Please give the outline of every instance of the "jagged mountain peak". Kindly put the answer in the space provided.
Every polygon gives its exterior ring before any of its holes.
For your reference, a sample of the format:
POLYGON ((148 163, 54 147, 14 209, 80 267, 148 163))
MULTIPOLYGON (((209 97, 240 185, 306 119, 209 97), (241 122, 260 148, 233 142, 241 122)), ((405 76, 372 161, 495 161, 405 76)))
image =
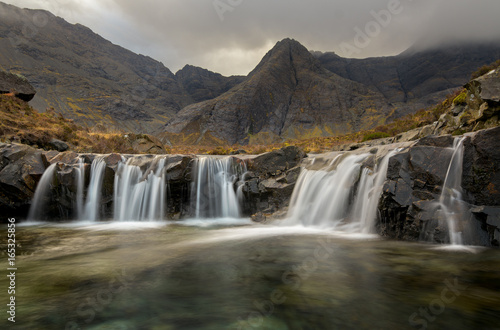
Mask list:
POLYGON ((250 72, 249 77, 253 76, 264 68, 268 70, 273 67, 280 69, 289 70, 291 66, 297 69, 305 69, 319 71, 323 70, 318 60, 310 53, 308 49, 299 42, 293 39, 287 38, 276 43, 274 47, 267 53, 256 67, 255 69, 250 72))
POLYGON ((263 58, 245 81, 217 98, 189 106, 180 111, 176 117, 166 125, 167 133, 198 137, 191 142, 198 143, 217 140, 229 143, 251 143, 265 136, 266 142, 275 141, 285 138, 297 138, 345 133, 372 125, 388 114, 389 107, 382 95, 370 90, 363 85, 343 78, 323 68, 320 63, 303 45, 292 39, 284 39, 276 44, 263 58), (370 113, 362 119, 365 113, 370 113))

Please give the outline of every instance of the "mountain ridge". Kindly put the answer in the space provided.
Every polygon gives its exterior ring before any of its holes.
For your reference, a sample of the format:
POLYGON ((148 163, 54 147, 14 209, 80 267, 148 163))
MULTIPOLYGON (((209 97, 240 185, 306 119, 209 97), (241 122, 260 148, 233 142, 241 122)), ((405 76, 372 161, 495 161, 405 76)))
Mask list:
POLYGON ((34 85, 38 92, 31 104, 41 110, 52 107, 77 123, 89 127, 97 126, 122 131, 156 133, 177 143, 265 143, 294 138, 303 138, 339 134, 369 128, 436 103, 452 90, 466 83, 470 74, 480 66, 500 58, 500 43, 477 49, 470 46, 421 52, 410 49, 397 56, 366 59, 346 59, 331 53, 310 52, 297 41, 285 39, 277 43, 288 47, 271 49, 248 76, 225 77, 209 70, 188 65, 175 73, 151 57, 134 53, 105 39, 81 24, 71 24, 47 11, 24 9, 0 3, 0 69, 23 74, 34 85), (36 26, 32 33, 26 33, 26 26, 36 26))
POLYGON ((349 132, 342 129, 345 124, 351 125, 353 130, 363 128, 363 124, 358 118, 368 110, 378 107, 380 113, 389 113, 389 108, 381 96, 361 84, 347 80, 323 68, 304 46, 292 39, 284 39, 276 44, 250 73, 245 81, 215 99, 186 107, 178 113, 176 117, 166 125, 166 131, 170 133, 189 135, 200 133, 197 143, 203 140, 203 135, 207 134, 230 143, 250 143, 254 135, 267 135, 273 140, 284 138, 293 138, 310 134, 322 135, 349 132), (332 115, 338 122, 331 120, 332 115), (329 109, 336 110, 331 113, 329 109))

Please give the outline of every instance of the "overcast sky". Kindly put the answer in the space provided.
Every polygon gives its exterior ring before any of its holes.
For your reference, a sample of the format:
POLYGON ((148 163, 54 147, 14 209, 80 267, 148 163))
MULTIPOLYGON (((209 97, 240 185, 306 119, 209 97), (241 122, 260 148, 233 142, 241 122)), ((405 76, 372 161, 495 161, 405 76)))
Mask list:
POLYGON ((21 7, 46 9, 72 23, 80 23, 109 40, 135 52, 153 57, 175 72, 188 63, 227 75, 240 74, 245 75, 254 68, 269 49, 278 41, 287 37, 296 39, 310 50, 333 51, 342 56, 358 58, 398 54, 417 42, 433 43, 455 39, 500 39, 500 0, 265 0, 96 0, 0 0, 21 7))

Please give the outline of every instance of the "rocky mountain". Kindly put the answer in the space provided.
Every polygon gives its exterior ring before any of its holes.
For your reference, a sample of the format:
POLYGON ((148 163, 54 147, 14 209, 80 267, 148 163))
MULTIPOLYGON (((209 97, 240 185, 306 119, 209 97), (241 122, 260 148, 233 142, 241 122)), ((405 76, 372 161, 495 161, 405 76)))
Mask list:
POLYGON ((199 77, 205 77, 200 84, 194 79, 188 84, 192 70, 186 69, 179 73, 179 79, 161 63, 149 57, 137 54, 113 44, 79 24, 74 25, 46 11, 23 9, 0 2, 0 69, 22 74, 31 82, 38 92, 31 105, 42 111, 53 106, 57 111, 81 124, 92 126, 96 124, 137 132, 153 132, 161 127, 183 107, 208 97, 215 97, 238 82, 238 78, 226 78, 220 75, 206 71, 195 73, 199 77))
POLYGON ((247 77, 238 76, 228 77, 200 68, 188 65, 174 74, 160 62, 146 56, 136 54, 106 40, 82 25, 74 25, 46 11, 23 9, 0 2, 0 69, 25 76, 38 92, 30 104, 43 112, 49 106, 81 125, 123 131, 158 133, 166 140, 183 144, 266 143, 289 138, 303 138, 346 133, 375 126, 388 120, 438 102, 452 89, 463 86, 476 68, 500 58, 500 44, 480 45, 469 45, 422 51, 413 48, 397 56, 359 60, 342 58, 332 53, 311 53, 296 41, 286 39, 276 45, 247 77))
POLYGON ((249 75, 245 81, 217 98, 186 107, 172 120, 166 125, 167 136, 172 139, 182 137, 182 141, 188 141, 192 143, 202 143, 208 141, 223 141, 227 143, 248 143, 259 141, 268 142, 283 138, 301 138, 311 136, 346 133, 372 126, 385 120, 392 110, 381 93, 371 90, 367 86, 341 77, 325 69, 315 57, 303 46, 295 40, 286 39, 277 43, 275 47, 267 53, 259 64, 249 75))
POLYGON ((389 102, 397 108, 397 115, 403 115, 435 104, 441 100, 454 89, 467 83, 472 73, 479 67, 493 62, 500 58, 500 42, 495 43, 474 43, 458 45, 447 45, 442 48, 424 49, 415 45, 400 55, 387 57, 360 59, 351 59, 343 58, 333 53, 314 52, 314 54, 325 68, 345 78, 362 83, 383 94, 389 102))
POLYGON ((175 143, 203 144, 224 143, 254 143, 265 144, 289 138, 303 138, 348 133, 373 127, 381 123, 438 103, 449 94, 466 83, 477 68, 500 58, 500 43, 472 44, 457 46, 447 46, 442 49, 420 50, 416 46, 397 56, 365 59, 349 59, 340 57, 333 53, 307 52, 304 47, 294 40, 285 39, 277 44, 263 59, 242 84, 214 99, 187 107, 168 123, 163 136, 175 143))
POLYGON ((196 102, 200 102, 214 98, 229 90, 233 87, 244 81, 246 77, 242 76, 236 76, 226 77, 203 68, 187 65, 175 74, 176 79, 192 98, 196 102))

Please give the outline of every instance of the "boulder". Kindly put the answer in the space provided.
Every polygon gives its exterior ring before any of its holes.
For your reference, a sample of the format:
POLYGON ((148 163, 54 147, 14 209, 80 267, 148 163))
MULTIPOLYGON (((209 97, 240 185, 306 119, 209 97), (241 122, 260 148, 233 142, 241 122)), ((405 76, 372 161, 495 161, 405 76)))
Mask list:
POLYGON ((473 93, 482 100, 488 102, 500 102, 500 68, 495 69, 490 72, 480 77, 473 80, 464 86, 473 93))
POLYGON ((182 181, 188 179, 190 180, 190 175, 191 177, 190 170, 191 164, 195 156, 177 155, 172 155, 167 158, 166 169, 167 174, 167 178, 169 182, 176 181, 182 181))
POLYGON ((130 133, 125 135, 125 137, 128 141, 135 152, 145 154, 165 154, 166 152, 165 146, 163 144, 159 139, 151 135, 145 134, 136 134, 130 133))
POLYGON ((105 163, 106 161, 106 166, 112 168, 112 169, 116 169, 117 165, 122 161, 122 156, 118 154, 112 153, 114 154, 107 155, 104 159, 105 163))
POLYGON ((20 99, 27 102, 31 101, 35 95, 36 91, 26 78, 16 74, 8 73, 0 69, 0 94, 6 94, 11 93, 20 99))
POLYGON ((3 214, 26 215, 37 184, 46 168, 41 151, 35 149, 28 146, 15 144, 0 144, 0 210, 3 214))
POLYGON ((60 152, 63 152, 68 150, 69 148, 68 144, 65 142, 57 139, 53 139, 49 142, 48 146, 60 152))
POLYGON ((296 183, 302 167, 297 166, 276 177, 272 176, 260 177, 255 177, 255 174, 247 175, 244 183, 243 190, 245 197, 244 209, 246 214, 257 214, 261 212, 268 214, 274 213, 288 206, 290 200, 296 183))
POLYGON ((262 154, 248 161, 248 170, 252 171, 258 175, 263 177, 270 176, 278 176, 290 169, 298 165, 306 155, 301 149, 295 146, 290 146, 278 150, 262 154))

